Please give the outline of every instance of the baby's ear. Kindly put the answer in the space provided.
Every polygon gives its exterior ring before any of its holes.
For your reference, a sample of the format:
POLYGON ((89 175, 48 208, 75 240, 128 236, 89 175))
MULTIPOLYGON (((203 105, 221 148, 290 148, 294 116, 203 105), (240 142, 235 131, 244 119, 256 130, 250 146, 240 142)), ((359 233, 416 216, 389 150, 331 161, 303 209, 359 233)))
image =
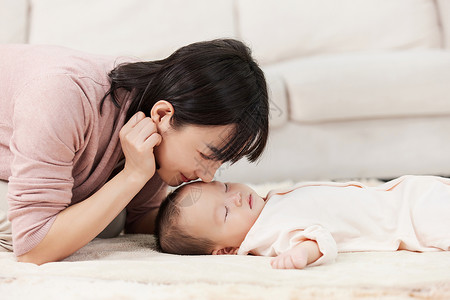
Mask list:
POLYGON ((238 251, 239 248, 237 247, 226 247, 224 248, 218 249, 214 249, 211 254, 214 255, 236 255, 238 251))

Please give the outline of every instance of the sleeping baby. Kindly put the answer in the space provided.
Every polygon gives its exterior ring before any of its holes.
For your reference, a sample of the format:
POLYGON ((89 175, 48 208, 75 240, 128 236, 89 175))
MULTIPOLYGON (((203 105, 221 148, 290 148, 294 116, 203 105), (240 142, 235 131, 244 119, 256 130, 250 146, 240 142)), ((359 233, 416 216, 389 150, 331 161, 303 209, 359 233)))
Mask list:
POLYGON ((368 251, 394 251, 398 250, 423 251, 450 251, 450 179, 433 176, 414 176, 408 175, 396 179, 376 187, 369 187, 357 182, 340 183, 336 182, 305 182, 288 189, 271 191, 264 199, 248 186, 237 183, 224 183, 216 181, 211 183, 197 182, 184 185, 169 194, 161 205, 157 219, 156 234, 159 247, 164 252, 176 254, 237 254, 244 255, 248 254, 275 257, 271 261, 272 268, 294 268, 301 269, 308 265, 312 266, 333 262, 339 252, 368 251))

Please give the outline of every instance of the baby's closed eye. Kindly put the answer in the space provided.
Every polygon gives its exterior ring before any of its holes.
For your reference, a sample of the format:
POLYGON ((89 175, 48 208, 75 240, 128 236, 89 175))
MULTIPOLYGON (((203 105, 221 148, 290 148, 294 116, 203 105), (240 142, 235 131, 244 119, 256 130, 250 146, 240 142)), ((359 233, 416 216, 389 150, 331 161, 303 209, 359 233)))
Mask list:
POLYGON ((224 221, 226 222, 227 217, 228 215, 229 210, 227 206, 225 206, 225 216, 224 221))

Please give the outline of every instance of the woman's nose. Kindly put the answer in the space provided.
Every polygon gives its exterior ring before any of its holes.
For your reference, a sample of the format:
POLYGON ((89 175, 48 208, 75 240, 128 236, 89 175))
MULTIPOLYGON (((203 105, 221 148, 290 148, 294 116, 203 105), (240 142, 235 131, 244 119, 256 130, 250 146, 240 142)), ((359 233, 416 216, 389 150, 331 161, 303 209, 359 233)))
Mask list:
POLYGON ((216 161, 208 161, 201 166, 197 172, 197 175, 202 181, 207 182, 211 182, 214 178, 215 174, 217 170, 221 165, 221 163, 216 161))
POLYGON ((242 193, 238 192, 230 195, 228 199, 230 204, 231 203, 233 204, 237 207, 241 207, 242 205, 242 199, 241 194, 242 193))
POLYGON ((202 172, 198 175, 198 179, 199 178, 204 182, 210 182, 214 179, 215 171, 214 173, 210 172, 202 172))

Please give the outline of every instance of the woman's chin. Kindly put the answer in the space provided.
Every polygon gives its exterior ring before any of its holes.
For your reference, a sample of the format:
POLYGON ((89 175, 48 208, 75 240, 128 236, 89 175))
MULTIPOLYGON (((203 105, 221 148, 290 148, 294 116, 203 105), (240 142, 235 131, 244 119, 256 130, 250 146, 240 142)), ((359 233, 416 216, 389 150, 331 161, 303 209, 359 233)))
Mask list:
POLYGON ((174 187, 178 186, 183 183, 182 179, 178 176, 170 174, 165 173, 164 170, 159 169, 155 171, 163 181, 167 184, 172 187, 174 187))

